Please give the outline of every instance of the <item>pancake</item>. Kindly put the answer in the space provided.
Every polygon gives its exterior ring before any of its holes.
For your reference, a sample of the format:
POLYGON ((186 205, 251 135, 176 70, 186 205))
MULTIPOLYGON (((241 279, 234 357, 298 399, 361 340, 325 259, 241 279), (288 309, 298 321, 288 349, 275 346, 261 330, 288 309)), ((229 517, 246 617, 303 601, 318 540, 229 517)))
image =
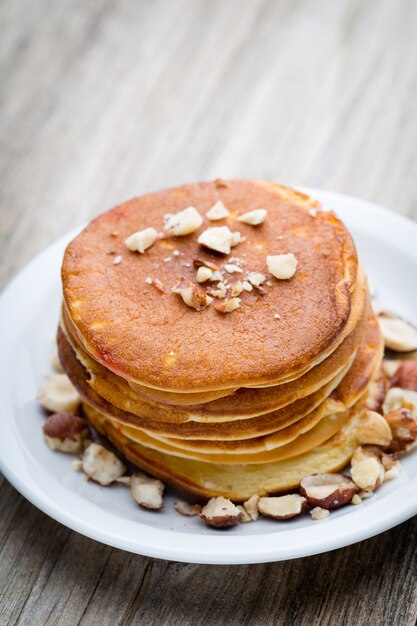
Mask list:
POLYGON ((131 442, 108 420, 102 421, 90 413, 89 418, 96 429, 107 436, 124 455, 128 459, 143 470, 186 492, 205 498, 223 496, 236 502, 245 500, 255 494, 262 495, 274 494, 297 488, 302 477, 310 474, 336 472, 343 468, 350 460, 359 443, 357 434, 363 411, 363 406, 356 406, 351 411, 351 416, 341 431, 322 444, 300 455, 274 462, 256 465, 240 464, 216 464, 169 455, 131 442))
POLYGON ((89 383, 95 391, 115 406, 140 416, 162 421, 179 423, 193 421, 207 423, 249 418, 279 409, 324 387, 349 367, 365 333, 368 322, 369 311, 365 309, 355 329, 332 354, 329 358, 295 381, 278 386, 258 390, 252 389, 242 389, 227 398, 191 408, 168 406, 145 401, 134 392, 124 380, 105 369, 91 358, 69 332, 65 323, 67 318, 63 316, 61 326, 69 342, 80 360, 91 374, 89 383))
POLYGON ((116 375, 143 386, 170 392, 204 393, 247 386, 266 386, 295 377, 322 361, 333 351, 347 323, 351 310, 351 298, 357 282, 357 258, 353 242, 345 227, 332 213, 319 211, 314 218, 308 209, 316 205, 306 196, 272 183, 236 180, 221 184, 201 183, 141 196, 119 206, 93 220, 67 247, 62 268, 63 295, 66 308, 84 348, 96 360, 116 375), (181 276, 194 280, 196 271, 189 264, 195 256, 223 267, 224 259, 202 248, 197 242, 198 234, 212 224, 206 219, 197 233, 183 237, 160 239, 142 255, 128 251, 123 240, 134 232, 149 227, 162 229, 165 214, 174 213, 192 205, 203 215, 218 200, 223 201, 231 215, 221 222, 248 239, 232 249, 232 255, 245 261, 245 271, 269 273, 266 267, 266 255, 292 252, 298 260, 297 272, 290 280, 271 280, 264 296, 257 289, 241 295, 243 305, 230 315, 220 316, 212 305, 200 313, 190 309, 170 290, 181 276), (265 223, 255 228, 237 221, 238 215, 262 207, 268 210, 265 223), (144 282, 147 276, 160 279, 165 293, 144 282), (114 254, 123 256, 123 262, 117 265, 112 264, 114 254), (273 315, 280 312, 281 318, 278 322, 273 315), (172 250, 178 250, 178 256, 172 256, 172 250))

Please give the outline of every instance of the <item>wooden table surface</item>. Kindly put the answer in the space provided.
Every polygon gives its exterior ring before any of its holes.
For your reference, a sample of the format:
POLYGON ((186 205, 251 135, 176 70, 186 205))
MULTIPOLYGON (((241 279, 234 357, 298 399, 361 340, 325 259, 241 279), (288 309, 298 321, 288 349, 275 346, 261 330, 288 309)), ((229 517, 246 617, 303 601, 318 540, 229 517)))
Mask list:
MULTIPOLYGON (((0 8, 0 281, 2 285, 37 252, 72 227, 121 200, 146 191, 197 180, 231 176, 264 178, 331 189, 370 199, 412 217, 417 217, 417 2, 410 0, 169 0, 17 0, 3 2, 0 8)), ((76 534, 40 513, 3 480, 0 489, 0 623, 36 625, 205 624, 390 625, 415 625, 417 608, 417 518, 361 544, 322 555, 288 562, 245 566, 201 566, 154 560, 112 549, 76 534)))

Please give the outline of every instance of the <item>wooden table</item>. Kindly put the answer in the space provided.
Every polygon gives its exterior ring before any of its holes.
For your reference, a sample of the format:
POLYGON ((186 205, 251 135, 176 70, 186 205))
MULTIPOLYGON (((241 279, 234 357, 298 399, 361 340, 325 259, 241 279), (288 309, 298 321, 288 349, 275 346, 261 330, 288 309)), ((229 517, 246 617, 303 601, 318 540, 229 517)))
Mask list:
MULTIPOLYGON (((257 177, 338 190, 372 200, 417 218, 417 3, 412 0, 227 0, 59 0, 4 2, 0 9, 0 237, 2 285, 37 252, 72 227, 121 200, 145 191, 185 182, 218 177, 257 177)), ((275 564, 221 567, 180 564, 127 554, 79 536, 37 511, 4 480, 1 484, 0 553, 0 624, 116 625, 139 624, 239 624, 414 625, 417 608, 417 519, 360 544, 320 556, 275 564)))

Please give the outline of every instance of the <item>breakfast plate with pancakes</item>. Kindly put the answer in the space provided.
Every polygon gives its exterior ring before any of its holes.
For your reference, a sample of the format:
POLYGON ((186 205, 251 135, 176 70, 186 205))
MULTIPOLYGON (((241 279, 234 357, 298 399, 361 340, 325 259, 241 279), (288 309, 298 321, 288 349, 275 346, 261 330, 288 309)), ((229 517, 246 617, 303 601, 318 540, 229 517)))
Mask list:
MULTIPOLYGON (((3 405, 3 425, 0 452, 1 470, 21 494, 54 519, 93 539, 138 554, 185 562, 225 564, 276 561, 311 555, 346 546, 389 529, 417 513, 417 451, 400 454, 401 473, 371 490, 352 484, 353 504, 329 506, 322 518, 305 514, 283 519, 264 515, 246 524, 244 503, 256 496, 269 503, 283 494, 295 494, 304 476, 344 473, 359 446, 387 457, 400 449, 384 439, 386 405, 390 384, 383 364, 385 329, 376 316, 381 310, 394 312, 400 320, 417 321, 417 296, 413 286, 417 267, 417 224, 378 206, 340 194, 313 189, 294 190, 271 183, 236 180, 194 184, 139 197, 118 206, 52 244, 21 271, 1 295, 0 362, 3 405), (56 352, 77 401, 77 418, 89 431, 87 446, 104 446, 124 470, 106 484, 87 470, 86 451, 77 457, 62 452, 63 433, 44 438, 42 431, 48 414, 72 413, 38 401, 39 391, 53 372, 51 361, 56 352), (185 501, 199 513, 208 500, 224 499, 239 507, 239 523, 223 530, 203 523, 200 515, 180 515, 174 503, 185 501), (165 487, 162 509, 149 510, 129 496, 130 475, 138 472, 165 487), (370 416, 378 423, 378 432, 371 431, 370 416)), ((412 342, 389 354, 390 368, 417 358, 412 342)), ((298 497, 308 509, 308 495, 298 497)))

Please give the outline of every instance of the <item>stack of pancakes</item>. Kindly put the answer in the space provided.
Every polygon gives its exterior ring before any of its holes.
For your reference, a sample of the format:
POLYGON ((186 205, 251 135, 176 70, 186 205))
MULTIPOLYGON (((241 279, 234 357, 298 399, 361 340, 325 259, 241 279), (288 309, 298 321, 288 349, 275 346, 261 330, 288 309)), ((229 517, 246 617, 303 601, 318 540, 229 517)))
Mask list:
MULTIPOLYGON (((58 338, 59 353, 64 369, 83 397, 86 416, 99 433, 105 434, 127 459, 148 472, 188 492, 205 496, 222 495, 236 500, 291 489, 308 473, 336 471, 349 461, 358 443, 356 433, 363 411, 379 384, 383 344, 376 318, 372 312, 366 279, 349 232, 333 213, 324 211, 309 197, 273 183, 240 180, 195 184, 136 198, 97 217, 68 245, 62 266, 63 306, 58 338), (229 313, 219 313, 214 303, 199 312, 188 306, 172 289, 180 278, 196 282, 196 265, 216 266, 229 285, 255 271, 267 277, 262 286, 240 293, 240 307, 229 313), (142 254, 128 250, 124 241, 133 233, 149 227, 161 231, 167 214, 174 214, 193 205, 204 219, 200 229, 183 237, 163 235, 142 254), (240 234, 240 241, 227 256, 202 247, 197 240, 203 229, 223 225, 240 234), (298 269, 290 280, 278 280, 267 271, 266 255, 295 254, 298 269), (240 215, 261 208, 268 210, 264 223, 254 226, 236 220, 240 215), (205 215, 220 200, 230 213, 219 222, 210 222, 205 215), (242 271, 228 274, 224 265, 238 266, 242 271)), ((215 283, 197 285, 200 290, 212 294, 215 283)))

